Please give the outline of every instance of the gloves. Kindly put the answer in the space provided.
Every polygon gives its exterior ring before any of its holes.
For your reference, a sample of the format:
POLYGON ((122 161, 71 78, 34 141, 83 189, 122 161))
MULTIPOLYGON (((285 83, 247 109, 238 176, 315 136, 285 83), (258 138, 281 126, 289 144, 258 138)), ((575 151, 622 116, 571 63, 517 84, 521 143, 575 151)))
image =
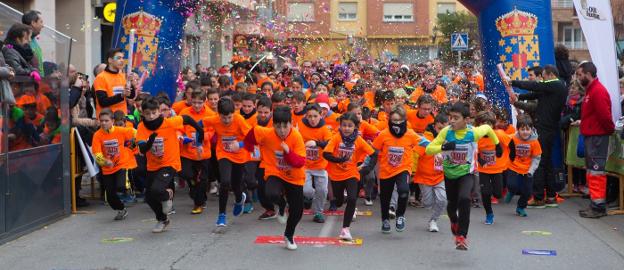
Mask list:
POLYGON ((185 136, 183 136, 182 139, 182 144, 184 144, 185 145, 194 141, 193 139, 185 136))
POLYGON ((477 158, 477 160, 480 166, 483 167, 487 164, 487 161, 480 156, 482 155, 478 155, 477 158))
POLYGON ((41 77, 38 71, 32 71, 30 74, 31 77, 38 83, 42 82, 41 81, 41 77))
POLYGON ((157 137, 158 134, 155 132, 151 134, 148 139, 148 143, 150 143, 150 144, 154 142, 156 137, 157 137))
POLYGON ((495 149, 496 153, 496 157, 499 158, 502 156, 503 152, 503 150, 500 144, 501 143, 497 144, 496 143, 495 149))
POLYGON ((515 144, 513 140, 511 140, 511 142, 509 144, 510 154, 509 152, 509 157, 512 162, 515 160, 516 154, 515 144))
POLYGON ((448 142, 444 143, 441 147, 441 150, 446 151, 451 151, 456 149, 456 143, 454 142, 448 142))

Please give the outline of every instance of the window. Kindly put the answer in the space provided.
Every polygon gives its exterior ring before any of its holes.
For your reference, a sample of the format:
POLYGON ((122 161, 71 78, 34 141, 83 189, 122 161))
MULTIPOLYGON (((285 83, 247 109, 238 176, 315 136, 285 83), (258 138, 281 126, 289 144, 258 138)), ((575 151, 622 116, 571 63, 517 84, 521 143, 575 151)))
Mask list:
POLYGON ((289 22, 309 22, 314 21, 314 12, 313 3, 289 3, 288 5, 287 18, 289 22))
POLYGON ((338 20, 343 20, 347 21, 352 20, 356 20, 357 18, 357 3, 353 2, 340 2, 338 6, 338 20))
POLYGON ((438 3, 437 6, 437 14, 441 14, 454 13, 456 12, 456 4, 454 3, 438 3))
POLYGON ((587 48, 585 40, 581 28, 577 27, 569 26, 564 26, 562 33, 561 43, 570 49, 585 49, 587 48))
POLYGON ((414 21, 413 12, 413 3, 384 3, 383 10, 383 22, 410 22, 414 21))
POLYGON ((555 8, 571 8, 574 6, 572 0, 552 0, 552 7, 555 8))

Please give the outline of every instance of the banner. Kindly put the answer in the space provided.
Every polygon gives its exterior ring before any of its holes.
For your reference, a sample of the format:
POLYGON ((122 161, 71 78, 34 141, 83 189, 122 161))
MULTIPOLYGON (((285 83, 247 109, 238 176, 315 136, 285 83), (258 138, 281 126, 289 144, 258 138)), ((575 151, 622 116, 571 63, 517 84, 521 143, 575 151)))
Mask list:
POLYGON ((186 9, 174 0, 118 0, 117 5, 114 28, 113 47, 122 48, 127 56, 132 50, 132 70, 140 75, 148 74, 143 85, 143 91, 150 93, 154 96, 161 92, 166 92, 171 100, 175 99, 177 87, 177 80, 180 69, 181 57, 181 43, 184 33, 184 26, 186 22, 185 13, 186 9), (136 40, 133 50, 129 49, 130 37, 130 29, 136 29, 136 40))
POLYGON ((498 74, 497 64, 501 63, 506 74, 513 80, 528 80, 528 68, 535 66, 544 66, 548 64, 555 64, 553 35, 552 28, 551 0, 518 1, 514 0, 460 0, 461 3, 478 17, 481 39, 483 62, 483 73, 485 77, 485 93, 487 97, 499 106, 510 109, 507 92, 498 74))
POLYGON ((609 0, 574 0, 574 5, 576 9, 581 27, 593 62, 596 66, 598 71, 597 75, 601 82, 609 92, 612 104, 611 108, 613 120, 615 123, 621 115, 618 75, 616 49, 614 27, 612 12, 609 0))

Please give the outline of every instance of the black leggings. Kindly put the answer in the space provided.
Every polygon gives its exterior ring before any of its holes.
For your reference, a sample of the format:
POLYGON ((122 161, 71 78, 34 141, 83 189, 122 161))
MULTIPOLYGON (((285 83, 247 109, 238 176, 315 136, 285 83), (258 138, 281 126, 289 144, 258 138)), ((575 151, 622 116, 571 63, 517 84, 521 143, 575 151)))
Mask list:
POLYGON ((502 173, 495 174, 479 173, 479 177, 481 193, 481 197, 486 214, 492 214, 493 212, 491 204, 491 197, 493 196, 498 199, 502 198, 501 197, 502 191, 502 173))
POLYGON ((182 157, 181 160, 182 169, 179 175, 182 179, 186 181, 189 187, 189 195, 193 200, 195 206, 201 206, 205 204, 207 200, 207 180, 209 175, 210 169, 210 163, 209 159, 203 160, 193 160, 182 157))
POLYGON ((337 207, 341 207, 345 201, 344 194, 345 188, 347 192, 346 205, 343 218, 343 228, 350 227, 355 210, 357 200, 358 196, 358 182, 356 178, 350 178, 343 181, 330 181, 334 192, 334 196, 335 202, 337 207))
POLYGON ((244 189, 247 194, 246 203, 251 203, 252 199, 253 191, 257 189, 258 185, 258 181, 256 177, 256 172, 260 163, 257 161, 250 161, 245 163, 244 167, 245 167, 243 178, 244 189))
POLYGON ((267 198, 265 190, 266 182, 266 180, 264 180, 264 168, 259 167, 256 171, 256 178, 258 182, 257 195, 258 193, 258 199, 262 207, 267 211, 275 211, 274 204, 267 198))
POLYGON ((226 207, 228 199, 229 191, 232 190, 235 196, 236 203, 242 199, 242 190, 241 186, 242 178, 244 170, 244 164, 234 163, 227 159, 219 159, 218 162, 220 179, 219 192, 219 214, 226 213, 226 207))
POLYGON ((469 227, 470 220, 471 198, 471 193, 474 183, 474 174, 468 174, 456 179, 449 179, 445 177, 445 184, 448 202, 447 207, 447 213, 452 224, 457 222, 459 225, 458 234, 465 237, 467 236, 469 227))
POLYGON ((386 179, 382 179, 379 181, 380 187, 380 197, 381 215, 382 221, 389 219, 389 210, 392 193, 396 184, 398 195, 399 195, 397 204, 396 215, 400 217, 404 216, 409 195, 409 182, 410 176, 408 172, 404 171, 390 178, 386 179))
POLYGON ((168 219, 166 213, 163 213, 162 202, 171 199, 167 190, 172 182, 176 172, 172 167, 165 167, 155 171, 147 171, 147 182, 146 195, 145 199, 148 204, 155 214, 158 221, 164 221, 168 219))
POLYGON ((266 182, 265 189, 265 194, 270 201, 275 204, 278 204, 280 208, 280 213, 285 207, 286 203, 288 203, 289 209, 289 214, 284 235, 290 238, 294 236, 295 229, 302 217, 303 213, 303 186, 295 185, 287 182, 275 176, 269 176, 266 182), (285 195, 286 200, 283 199, 285 195))
POLYGON ((106 196, 106 200, 113 210, 121 210, 125 208, 124 204, 122 203, 117 194, 119 188, 123 186, 122 183, 125 184, 126 176, 126 169, 121 169, 116 172, 108 175, 102 175, 103 184, 105 189, 106 196))

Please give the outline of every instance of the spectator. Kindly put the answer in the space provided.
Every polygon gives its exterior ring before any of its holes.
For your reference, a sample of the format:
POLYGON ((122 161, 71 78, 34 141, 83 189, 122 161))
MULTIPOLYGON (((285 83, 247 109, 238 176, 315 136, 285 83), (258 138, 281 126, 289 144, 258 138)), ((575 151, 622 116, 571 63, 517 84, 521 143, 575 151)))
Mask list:
POLYGON ((511 81, 511 86, 527 90, 531 93, 511 97, 511 103, 515 105, 518 99, 525 100, 537 100, 537 104, 542 104, 547 106, 538 106, 535 110, 535 117, 534 122, 539 136, 539 140, 542 150, 542 157, 538 168, 535 173, 534 180, 534 200, 529 205, 530 208, 557 207, 555 184, 551 157, 554 140, 559 129, 559 125, 561 114, 565 104, 568 92, 564 82, 558 79, 558 72, 555 66, 547 65, 544 69, 542 75, 544 81, 519 81, 515 80, 511 81), (546 189, 546 200, 544 200, 544 189, 546 189))
POLYGON ((2 49, 6 63, 14 70, 16 75, 23 76, 30 76, 37 81, 41 80, 38 70, 33 66, 30 63, 33 57, 33 53, 28 44, 30 41, 31 31, 32 33, 31 27, 23 24, 13 24, 7 34, 5 41, 5 45, 2 49))
POLYGON ((567 84, 565 85, 570 85, 571 79, 574 72, 571 64, 569 60, 569 52, 567 48, 563 45, 558 45, 555 49, 555 53, 556 65, 560 75, 560 78, 567 84))
POLYGON ((609 136, 615 131, 615 127, 612 117, 610 94, 597 78, 597 67, 591 62, 586 62, 579 65, 576 71, 576 77, 587 91, 581 109, 581 115, 580 132, 584 136, 585 150, 586 179, 589 187, 591 203, 589 208, 578 212, 580 216, 586 218, 598 218, 606 216, 606 198, 607 176, 605 170, 609 141, 609 136))
POLYGON ((31 27, 32 29, 30 44, 29 45, 33 52, 34 56, 30 62, 31 64, 41 72, 42 72, 44 68, 43 63, 43 55, 42 50, 38 43, 37 38, 44 26, 42 17, 40 12, 32 10, 25 13, 22 17, 22 23, 31 27))

